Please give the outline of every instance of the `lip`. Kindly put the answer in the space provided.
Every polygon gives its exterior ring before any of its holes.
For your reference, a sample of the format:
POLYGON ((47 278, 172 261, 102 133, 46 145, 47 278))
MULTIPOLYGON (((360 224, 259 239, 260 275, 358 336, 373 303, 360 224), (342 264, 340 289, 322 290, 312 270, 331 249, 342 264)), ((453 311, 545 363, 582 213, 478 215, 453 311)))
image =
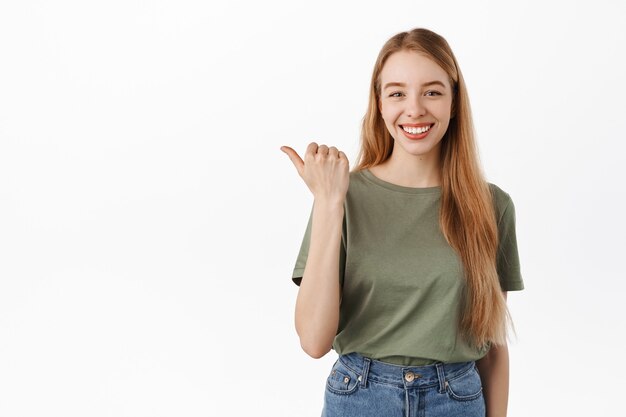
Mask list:
POLYGON ((434 123, 423 123, 419 124, 408 124, 400 125, 402 131, 405 136, 406 137, 411 140, 420 140, 426 138, 431 131, 433 130, 432 125, 433 127, 434 123), (430 126, 432 127, 425 132, 420 134, 412 134, 405 131, 402 127, 402 126, 413 127, 417 127, 430 126))
POLYGON ((403 126, 410 127, 421 127, 434 125, 434 123, 404 123, 406 124, 402 124, 398 125, 401 127, 403 126))

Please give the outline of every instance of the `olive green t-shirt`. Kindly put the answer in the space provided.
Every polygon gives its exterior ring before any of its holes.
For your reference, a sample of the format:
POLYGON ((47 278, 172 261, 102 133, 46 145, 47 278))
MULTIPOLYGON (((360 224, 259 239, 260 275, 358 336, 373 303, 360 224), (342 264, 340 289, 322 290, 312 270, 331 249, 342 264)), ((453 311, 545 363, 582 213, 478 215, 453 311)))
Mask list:
MULTIPOLYGON (((481 350, 471 347, 458 332, 458 318, 461 298, 465 284, 460 257, 446 241, 440 229, 438 220, 441 191, 441 186, 420 188, 404 187, 384 181, 366 170, 350 172, 350 181, 344 205, 344 216, 340 249, 339 276, 342 293, 338 330, 332 346, 339 355, 356 352, 374 359, 407 366, 478 360, 487 353, 488 348, 481 350)), ((515 210, 510 195, 490 182, 498 221, 499 245, 497 259, 497 269, 502 291, 522 290, 524 286, 521 275, 515 229, 515 210)), ((303 275, 308 254, 313 211, 312 210, 292 276, 293 283, 299 285, 303 275)))

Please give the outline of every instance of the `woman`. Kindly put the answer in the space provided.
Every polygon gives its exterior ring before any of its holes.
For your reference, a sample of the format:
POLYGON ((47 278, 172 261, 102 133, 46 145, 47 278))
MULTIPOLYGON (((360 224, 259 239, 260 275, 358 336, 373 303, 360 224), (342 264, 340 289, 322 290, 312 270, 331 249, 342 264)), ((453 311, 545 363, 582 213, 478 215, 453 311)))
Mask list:
POLYGON ((346 155, 333 146, 309 144, 303 159, 290 147, 282 147, 313 194, 314 203, 292 278, 299 287, 294 320, 303 350, 318 359, 334 348, 339 356, 327 378, 323 416, 506 416, 508 397, 508 353, 505 334, 510 319, 506 305, 506 291, 523 289, 516 242, 514 205, 508 193, 485 180, 479 164, 467 91, 457 61, 444 37, 421 28, 397 34, 384 44, 373 70, 368 109, 363 120, 361 143, 357 166, 350 172, 346 155))

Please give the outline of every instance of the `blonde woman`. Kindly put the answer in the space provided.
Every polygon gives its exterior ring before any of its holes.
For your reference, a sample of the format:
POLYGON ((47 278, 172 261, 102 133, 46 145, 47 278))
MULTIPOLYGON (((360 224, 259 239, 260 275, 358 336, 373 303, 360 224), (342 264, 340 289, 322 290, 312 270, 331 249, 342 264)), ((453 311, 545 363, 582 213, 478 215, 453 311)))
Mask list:
POLYGON ((523 290, 515 231, 515 209, 510 195, 494 184, 486 181, 478 160, 468 94, 458 63, 446 40, 430 30, 419 28, 396 34, 385 43, 376 62, 371 81, 369 103, 362 125, 361 146, 356 167, 350 172, 347 156, 335 147, 310 143, 302 159, 291 147, 281 146, 314 196, 314 204, 291 279, 299 286, 295 311, 295 326, 304 352, 318 359, 334 348, 338 356, 327 378, 322 416, 422 416, 505 417, 507 410, 509 375, 507 329, 510 319, 506 304, 507 291, 523 290))

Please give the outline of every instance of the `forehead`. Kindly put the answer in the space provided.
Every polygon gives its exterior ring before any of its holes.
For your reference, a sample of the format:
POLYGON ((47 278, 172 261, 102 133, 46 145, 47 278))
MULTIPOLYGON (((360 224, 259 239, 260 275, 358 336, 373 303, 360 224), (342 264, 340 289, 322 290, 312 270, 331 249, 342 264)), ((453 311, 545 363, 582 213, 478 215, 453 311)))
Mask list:
POLYGON ((381 87, 390 82, 401 82, 410 85, 420 85, 424 83, 437 80, 442 82, 449 87, 448 74, 437 64, 425 55, 414 51, 399 51, 390 55, 384 65, 381 72, 381 87))

